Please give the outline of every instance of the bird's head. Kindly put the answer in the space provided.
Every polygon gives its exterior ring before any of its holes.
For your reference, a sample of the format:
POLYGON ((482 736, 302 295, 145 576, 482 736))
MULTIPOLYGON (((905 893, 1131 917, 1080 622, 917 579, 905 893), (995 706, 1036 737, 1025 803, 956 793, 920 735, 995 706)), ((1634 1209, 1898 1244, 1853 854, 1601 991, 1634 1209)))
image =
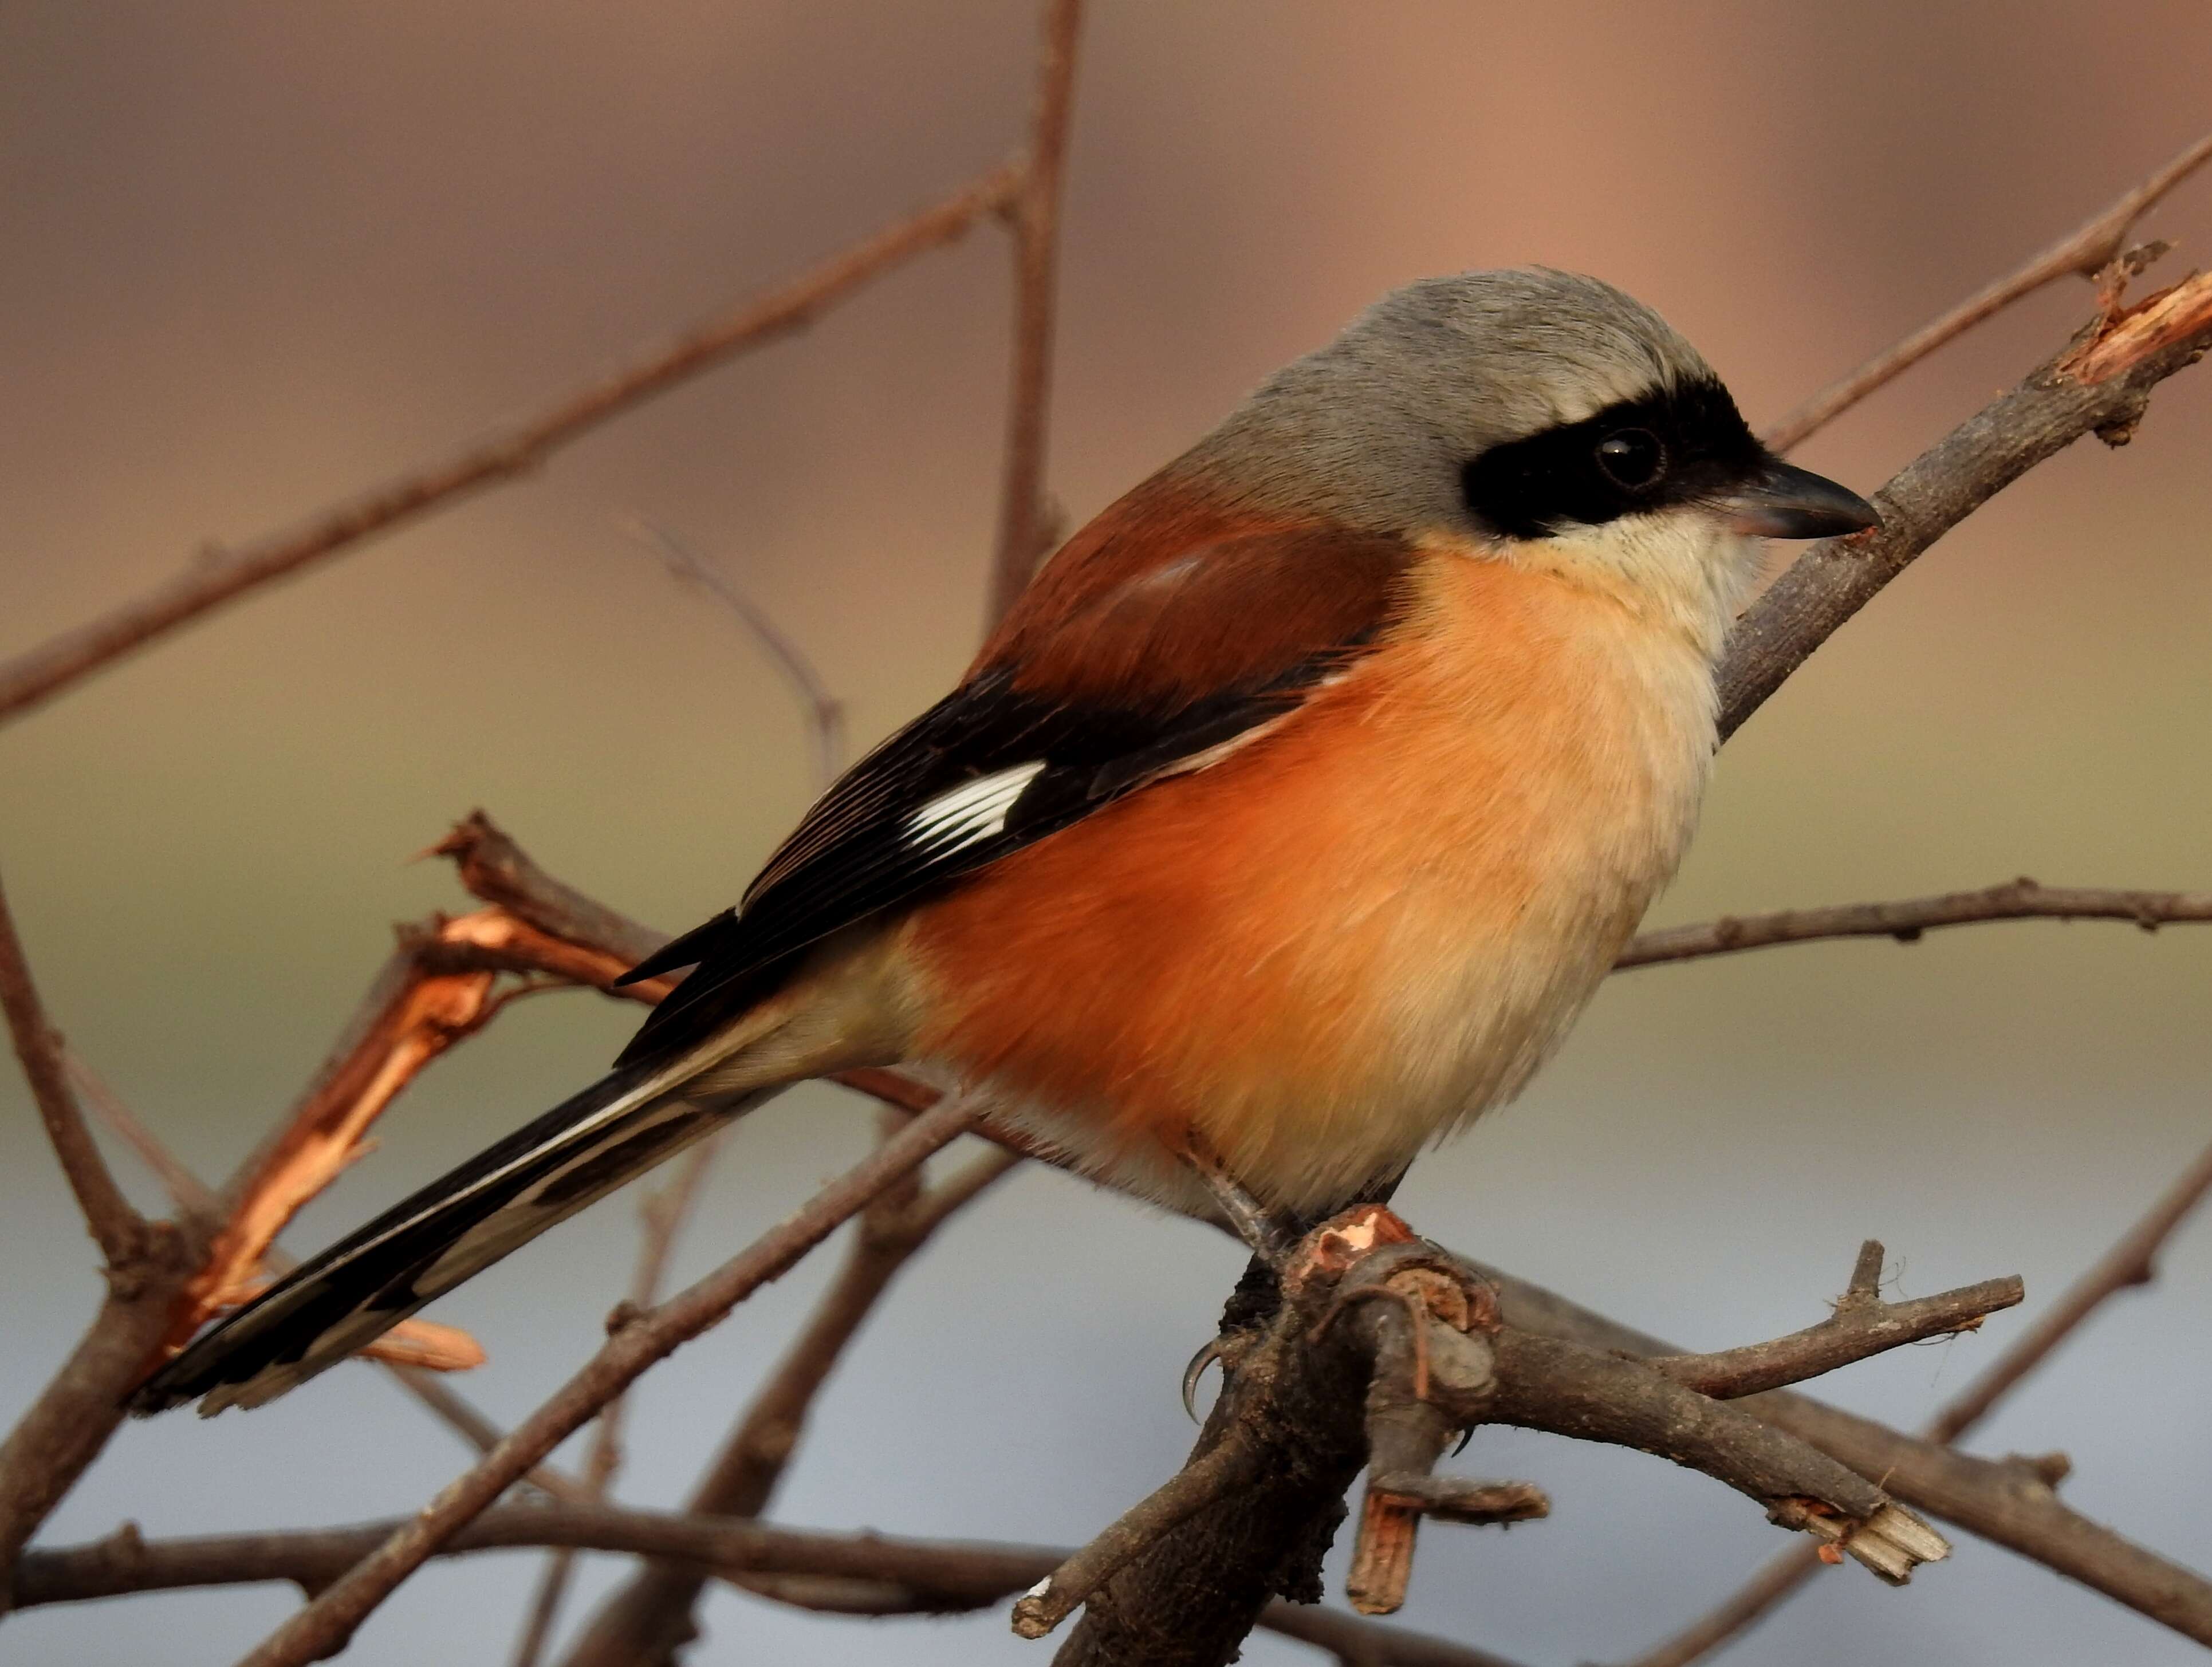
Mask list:
POLYGON ((1273 512, 1313 515, 1361 529, 1549 568, 1656 601, 1709 635, 1725 625, 1756 573, 1758 537, 1826 537, 1877 525, 1873 507, 1841 485, 1784 462, 1758 443, 1723 383, 1692 347, 1650 308, 1596 279, 1537 267, 1465 274, 1418 282, 1382 299, 1331 342, 1273 376, 1191 455, 1211 483, 1273 512))

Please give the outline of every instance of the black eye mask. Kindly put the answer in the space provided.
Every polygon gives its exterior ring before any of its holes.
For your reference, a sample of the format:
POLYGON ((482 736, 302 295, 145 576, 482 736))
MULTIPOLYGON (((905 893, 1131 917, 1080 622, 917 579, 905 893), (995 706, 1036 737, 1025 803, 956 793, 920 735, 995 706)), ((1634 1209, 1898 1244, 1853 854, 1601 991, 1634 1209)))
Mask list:
POLYGON ((1571 524, 1601 525, 1626 514, 1689 503, 1723 500, 1762 474, 1771 460, 1745 424, 1728 391, 1716 380, 1703 379, 1660 390, 1613 405, 1588 419, 1492 447, 1462 464, 1460 481, 1466 507, 1486 530, 1508 538, 1534 539, 1554 534, 1571 524))

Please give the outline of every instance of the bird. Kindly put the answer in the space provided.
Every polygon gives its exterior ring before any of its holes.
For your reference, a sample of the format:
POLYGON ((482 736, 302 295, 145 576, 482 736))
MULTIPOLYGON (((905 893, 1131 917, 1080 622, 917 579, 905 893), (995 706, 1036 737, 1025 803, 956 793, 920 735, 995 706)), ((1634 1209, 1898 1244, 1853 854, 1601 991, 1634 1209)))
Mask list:
POLYGON ((135 1390, 131 1410, 258 1405, 292 1389, 574 1212, 800 1080, 899 1064, 980 1102, 1107 1185, 1276 1237, 1389 1188, 1425 1147, 1512 1098, 1559 1045, 1690 842, 1717 743, 1715 667, 1761 568, 1763 539, 1847 536, 1880 524, 1864 499, 1763 447, 1707 361, 1655 311, 1597 278, 1529 266, 1426 278, 1388 294, 1327 343, 1276 373, 1190 449, 1102 511, 1043 564, 951 693, 881 743, 825 791, 733 906, 637 964, 630 981, 687 971, 601 1079, 345 1237, 189 1343, 135 1390))

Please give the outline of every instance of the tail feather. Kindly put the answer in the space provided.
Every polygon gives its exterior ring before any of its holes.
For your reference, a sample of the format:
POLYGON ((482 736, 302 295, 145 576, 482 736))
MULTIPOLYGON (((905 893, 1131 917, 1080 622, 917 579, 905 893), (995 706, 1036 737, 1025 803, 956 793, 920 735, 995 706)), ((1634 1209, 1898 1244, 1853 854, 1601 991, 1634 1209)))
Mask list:
POLYGON ((356 1351, 423 1306, 576 1211, 775 1094, 781 1083, 739 1090, 673 1073, 666 1064, 621 1068, 411 1196, 319 1255, 204 1333, 145 1381, 130 1397, 130 1410, 143 1416, 200 1397, 202 1415, 272 1399, 356 1351))

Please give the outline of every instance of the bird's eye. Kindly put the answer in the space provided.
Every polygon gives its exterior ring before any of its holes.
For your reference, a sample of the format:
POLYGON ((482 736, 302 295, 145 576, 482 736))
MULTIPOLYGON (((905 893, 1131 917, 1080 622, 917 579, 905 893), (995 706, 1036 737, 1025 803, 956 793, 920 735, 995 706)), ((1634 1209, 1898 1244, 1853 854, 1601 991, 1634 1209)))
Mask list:
POLYGON ((1665 472, 1667 463, 1666 450, 1656 435, 1645 429, 1629 428, 1614 431, 1599 443, 1595 455, 1601 471, 1617 486, 1626 490, 1639 490, 1655 484, 1665 472))

